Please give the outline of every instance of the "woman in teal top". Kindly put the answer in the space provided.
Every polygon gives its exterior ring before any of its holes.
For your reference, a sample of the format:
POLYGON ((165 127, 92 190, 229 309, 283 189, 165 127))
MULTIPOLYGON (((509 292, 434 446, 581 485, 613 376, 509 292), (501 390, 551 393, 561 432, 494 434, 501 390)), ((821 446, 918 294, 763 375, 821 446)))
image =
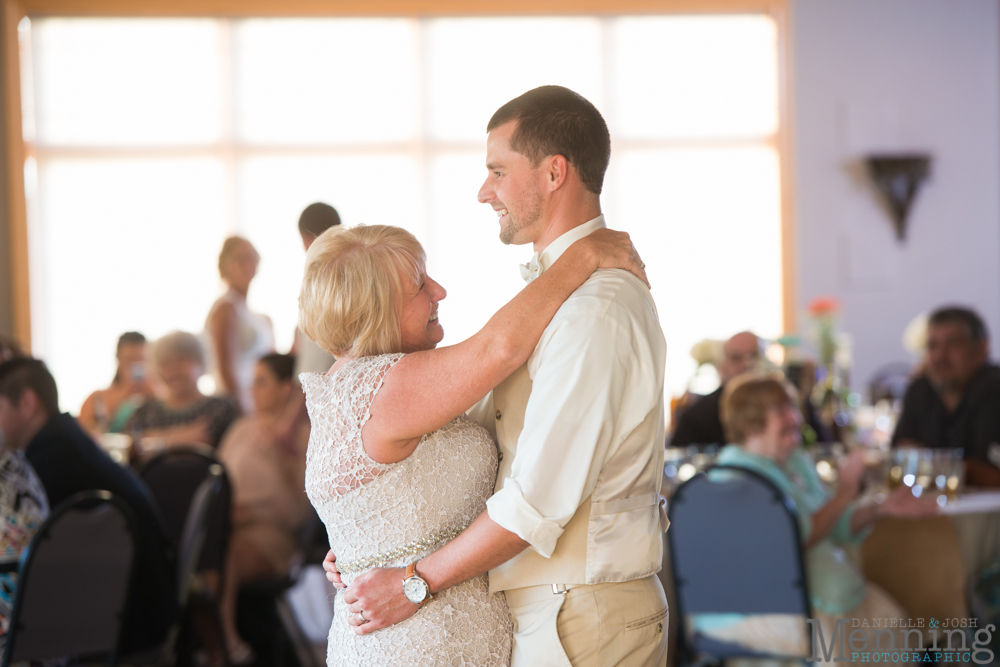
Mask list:
POLYGON ((735 443, 724 447, 716 460, 717 464, 743 467, 761 474, 793 500, 800 526, 813 614, 819 620, 829 643, 836 618, 901 618, 907 616, 886 593, 865 579, 843 547, 861 543, 870 532, 871 523, 878 517, 921 517, 936 513, 937 505, 930 499, 917 499, 907 486, 890 493, 883 503, 864 505, 857 503, 865 465, 860 451, 853 451, 839 470, 837 488, 831 491, 820 479, 812 461, 800 446, 801 415, 785 383, 773 376, 747 374, 728 383, 721 401, 721 417, 728 438, 735 443))

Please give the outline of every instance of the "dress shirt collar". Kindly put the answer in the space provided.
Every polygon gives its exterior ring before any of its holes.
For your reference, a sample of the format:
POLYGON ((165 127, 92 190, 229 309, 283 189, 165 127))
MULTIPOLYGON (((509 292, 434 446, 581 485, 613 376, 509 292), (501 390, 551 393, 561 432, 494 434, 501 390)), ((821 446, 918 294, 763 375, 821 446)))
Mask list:
POLYGON ((603 214, 591 220, 569 230, 554 240, 543 251, 534 253, 530 261, 526 264, 520 266, 521 277, 529 283, 550 267, 574 242, 592 233, 598 229, 606 227, 603 214))

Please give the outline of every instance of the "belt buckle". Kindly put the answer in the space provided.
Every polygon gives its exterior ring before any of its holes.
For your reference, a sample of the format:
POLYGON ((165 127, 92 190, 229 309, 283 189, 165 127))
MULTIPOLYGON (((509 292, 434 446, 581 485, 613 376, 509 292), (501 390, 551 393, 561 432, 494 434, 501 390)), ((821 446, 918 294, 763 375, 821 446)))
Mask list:
POLYGON ((553 595, 565 595, 568 591, 568 590, 565 584, 552 584, 552 591, 553 595))

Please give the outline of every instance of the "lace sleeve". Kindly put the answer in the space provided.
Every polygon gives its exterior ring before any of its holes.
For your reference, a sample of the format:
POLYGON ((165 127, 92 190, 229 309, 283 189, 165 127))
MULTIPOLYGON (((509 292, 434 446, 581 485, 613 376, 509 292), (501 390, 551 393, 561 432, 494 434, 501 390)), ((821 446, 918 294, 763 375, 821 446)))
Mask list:
POLYGON ((349 362, 331 375, 304 373, 299 376, 307 398, 307 407, 312 427, 307 455, 307 466, 312 466, 326 491, 317 490, 322 496, 326 493, 339 496, 366 484, 396 464, 381 464, 371 459, 364 450, 361 437, 361 430, 370 417, 370 407, 388 372, 405 354, 392 354, 362 358, 349 362))

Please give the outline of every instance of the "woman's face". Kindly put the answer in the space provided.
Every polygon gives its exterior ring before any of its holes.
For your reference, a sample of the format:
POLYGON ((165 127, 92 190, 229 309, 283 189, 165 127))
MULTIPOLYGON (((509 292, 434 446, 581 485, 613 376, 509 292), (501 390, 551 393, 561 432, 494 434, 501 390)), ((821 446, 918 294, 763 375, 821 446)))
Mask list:
POLYGON ((404 292, 401 320, 402 347, 404 353, 434 349, 444 336, 443 328, 438 320, 438 302, 446 297, 446 290, 428 276, 423 276, 423 282, 418 286, 412 286, 404 292))
POLYGON ((122 346, 117 355, 119 379, 123 382, 141 383, 148 375, 148 367, 147 346, 143 343, 129 343, 122 346))
POLYGON ((255 276, 259 265, 259 256, 253 246, 248 242, 239 243, 226 259, 223 265, 223 277, 232 288, 246 290, 255 276))
POLYGON ((251 387, 251 392, 257 412, 270 412, 285 406, 289 399, 292 385, 291 381, 281 381, 273 372, 268 365, 262 362, 258 362, 255 367, 255 373, 253 383, 251 387))
POLYGON ((783 464, 800 443, 802 418, 798 409, 790 403, 769 410, 764 430, 759 437, 761 453, 778 462, 783 464))
POLYGON ((156 367, 157 374, 165 387, 169 395, 176 396, 185 396, 197 391, 197 382, 204 371, 203 366, 195 360, 181 356, 172 356, 168 355, 158 360, 156 367))

